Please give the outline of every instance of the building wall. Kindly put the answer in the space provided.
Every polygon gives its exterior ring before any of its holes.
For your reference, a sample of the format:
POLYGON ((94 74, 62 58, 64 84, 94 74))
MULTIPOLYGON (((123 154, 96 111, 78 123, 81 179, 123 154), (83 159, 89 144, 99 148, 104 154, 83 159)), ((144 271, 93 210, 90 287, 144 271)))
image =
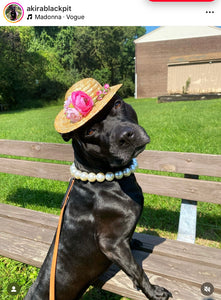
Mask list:
POLYGON ((173 56, 192 55, 202 53, 200 54, 205 54, 209 52, 220 52, 221 46, 221 36, 214 36, 210 37, 192 38, 188 39, 172 40, 156 42, 138 43, 136 45, 136 62, 137 84, 137 98, 154 97, 167 94, 167 82, 168 66, 169 58, 173 56))
POLYGON ((183 93, 183 88, 185 92, 192 93, 208 93, 221 92, 221 62, 215 62, 207 63, 179 65, 169 66, 168 69, 168 86, 167 90, 169 94, 179 93, 183 93), (190 82, 187 89, 187 84, 188 80, 190 82), (220 74, 220 76, 217 75, 220 74))

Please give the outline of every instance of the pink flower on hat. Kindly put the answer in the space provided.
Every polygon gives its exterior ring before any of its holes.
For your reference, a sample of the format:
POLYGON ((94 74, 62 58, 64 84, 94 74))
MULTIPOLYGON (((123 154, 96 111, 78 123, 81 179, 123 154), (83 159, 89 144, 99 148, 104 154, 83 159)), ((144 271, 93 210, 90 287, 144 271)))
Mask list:
POLYGON ((72 107, 73 108, 71 96, 70 95, 64 103, 64 108, 66 113, 66 110, 70 107, 71 108, 72 107))
POLYGON ((72 123, 75 123, 79 121, 90 112, 94 104, 92 98, 82 91, 74 91, 76 92, 72 92, 72 93, 64 103, 65 114, 68 120, 69 118, 72 123))
POLYGON ((82 119, 82 115, 74 108, 68 108, 66 114, 66 116, 69 120, 70 119, 71 122, 75 123, 81 120, 82 119))
POLYGON ((82 115, 80 114, 78 110, 75 109, 72 103, 72 100, 71 95, 64 103, 65 114, 68 120, 69 118, 72 123, 75 123, 81 120, 82 119, 82 115))
POLYGON ((102 100, 105 95, 108 94, 109 90, 110 89, 109 84, 106 83, 102 89, 97 91, 96 96, 97 94, 97 100, 102 100))
POLYGON ((71 94, 72 103, 75 109, 80 112, 83 116, 86 116, 91 110, 94 104, 92 98, 84 92, 82 91, 76 91, 71 94))
MULTIPOLYGON (((87 94, 85 92, 81 91, 74 91, 68 98, 64 103, 64 107, 66 118, 70 120, 73 124, 79 121, 84 117, 88 115, 88 114, 92 109, 94 105, 93 99, 87 94)), ((97 98, 94 100, 102 100, 107 93, 108 93, 110 88, 109 84, 105 84, 104 87, 96 92, 97 98)))
POLYGON ((100 90, 96 92, 97 98, 97 100, 102 100, 103 96, 102 97, 103 94, 101 90, 100 90))
POLYGON ((98 96, 102 94, 102 90, 98 90, 96 93, 97 97, 98 96))

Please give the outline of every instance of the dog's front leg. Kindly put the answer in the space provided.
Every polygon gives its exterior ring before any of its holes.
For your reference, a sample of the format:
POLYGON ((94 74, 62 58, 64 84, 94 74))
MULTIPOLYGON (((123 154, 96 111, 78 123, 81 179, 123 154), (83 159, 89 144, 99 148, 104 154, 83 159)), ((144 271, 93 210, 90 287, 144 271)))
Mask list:
POLYGON ((130 249, 130 245, 129 241, 123 241, 116 243, 116 241, 110 240, 105 238, 100 240, 100 246, 101 250, 108 258, 110 260, 121 268, 131 279, 136 287, 142 290, 143 293, 151 300, 166 300, 172 297, 171 293, 164 288, 150 283, 148 278, 141 266, 138 265, 133 256, 130 249))

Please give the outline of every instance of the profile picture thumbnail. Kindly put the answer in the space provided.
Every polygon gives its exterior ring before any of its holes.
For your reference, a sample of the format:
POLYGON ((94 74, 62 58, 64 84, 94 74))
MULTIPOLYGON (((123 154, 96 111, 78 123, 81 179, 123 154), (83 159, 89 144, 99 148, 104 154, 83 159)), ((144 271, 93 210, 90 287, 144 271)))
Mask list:
POLYGON ((18 3, 14 2, 11 2, 5 6, 4 11, 3 13, 6 20, 12 23, 14 23, 18 22, 22 19, 24 14, 24 10, 22 6, 18 3))

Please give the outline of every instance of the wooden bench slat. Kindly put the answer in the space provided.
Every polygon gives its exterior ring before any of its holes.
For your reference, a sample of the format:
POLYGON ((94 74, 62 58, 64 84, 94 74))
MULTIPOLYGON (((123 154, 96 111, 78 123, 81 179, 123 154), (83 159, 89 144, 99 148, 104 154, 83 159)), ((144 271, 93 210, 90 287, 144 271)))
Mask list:
POLYGON ((141 153, 138 157, 138 161, 139 167, 144 169, 151 170, 171 172, 187 174, 191 174, 212 176, 221 177, 221 155, 202 154, 194 153, 171 152, 165 151, 154 151, 148 150, 141 153))
POLYGON ((205 266, 202 261, 201 264, 196 263, 187 261, 181 259, 177 259, 173 257, 162 256, 157 254, 150 254, 147 258, 143 251, 136 251, 137 256, 134 257, 139 261, 143 259, 142 265, 145 271, 154 273, 154 274, 162 276, 169 279, 176 278, 185 283, 195 285, 200 287, 202 283, 212 281, 212 284, 217 288, 215 289, 221 293, 221 283, 220 278, 221 268, 214 268, 209 266, 205 266))
POLYGON ((0 217, 0 224, 1 232, 2 232, 14 235, 15 239, 22 237, 23 237, 30 240, 30 244, 32 241, 36 241, 45 243, 49 245, 51 244, 55 232, 55 228, 53 229, 42 227, 33 226, 32 224, 20 222, 15 220, 8 219, 0 217))
POLYGON ((145 234, 135 232, 133 236, 136 239, 140 240, 143 244, 142 249, 151 251, 157 254, 171 257, 175 257, 175 258, 192 262, 201 263, 203 260, 203 264, 209 266, 214 267, 221 268, 221 253, 220 249, 202 246, 196 244, 192 244, 175 240, 165 239, 157 236, 153 236, 145 234))
POLYGON ((1 232, 0 239, 0 255, 28 264, 35 266, 40 268, 48 251, 50 245, 36 241, 30 241, 30 240, 23 237, 19 237, 15 238, 15 236, 16 235, 3 232, 1 232))
MULTIPOLYGON (((182 259, 193 261, 203 261, 207 265, 217 266, 221 266, 221 254, 219 249, 213 248, 197 245, 192 245, 188 243, 180 242, 140 233, 135 233, 133 238, 139 239, 143 244, 142 248, 146 251, 168 256, 176 257, 182 259)), ((46 238, 45 242, 47 242, 47 238, 51 240, 58 223, 58 216, 55 215, 14 206, 6 204, 0 204, 1 227, 3 232, 13 233, 18 236, 18 233, 13 229, 16 228, 20 235, 25 229, 25 225, 29 228, 36 228, 36 229, 30 231, 30 235, 28 238, 35 240, 36 236, 36 230, 44 230, 44 234, 46 234, 46 238), (6 225, 10 223, 10 227, 6 225), (39 226, 44 228, 37 228, 39 226), (48 229, 49 233, 46 233, 48 229), (15 225, 12 227, 13 223, 15 225)), ((27 237, 26 234, 23 233, 24 237, 27 237)))
POLYGON ((156 254, 149 254, 139 251, 133 251, 134 256, 136 260, 143 268, 147 273, 149 272, 158 276, 162 276, 163 278, 167 278, 171 280, 175 279, 186 284, 200 287, 204 282, 211 282, 215 287, 217 292, 221 294, 221 283, 220 278, 221 268, 216 268, 205 266, 202 261, 201 264, 187 261, 170 257, 163 256, 156 254))
MULTIPOLYGON (((128 278, 123 271, 119 271, 114 277, 112 277, 115 273, 115 267, 111 267, 105 274, 101 276, 100 280, 97 284, 103 287, 102 289, 127 297, 131 297, 132 299, 139 300, 147 300, 143 293, 135 290, 131 282, 128 278)), ((190 285, 173 278, 173 280, 147 272, 146 272, 152 284, 154 284, 165 287, 172 292, 174 300, 185 300, 189 299, 194 300, 205 300, 205 296, 202 295, 198 286, 190 285)), ((221 299, 221 295, 215 291, 212 296, 214 300, 221 299)))
MULTIPOLYGON (((219 155, 204 154, 198 153, 186 153, 163 151, 157 151, 147 150, 139 155, 138 160, 140 168, 144 169, 179 173, 188 174, 192 174, 212 176, 221 177, 221 156, 219 155)), ((73 151, 71 144, 63 144, 49 143, 35 142, 11 140, 0 139, 0 154, 20 156, 37 158, 66 161, 72 162, 74 158, 73 151)))
MULTIPOLYGON (((221 182, 197 180, 155 175, 150 174, 136 173, 136 176, 141 187, 144 193, 154 194, 185 199, 221 204, 221 182), (177 189, 174 189, 175 185, 177 189)), ((18 160, 16 159, 0 158, 0 172, 11 173, 19 175, 29 176, 64 181, 69 181, 70 177, 70 166, 68 165, 29 161, 18 160)))
POLYGON ((208 181, 200 180, 195 180, 184 178, 180 178, 164 176, 154 175, 150 174, 136 173, 136 177, 144 193, 154 194, 172 197, 205 202, 210 202, 218 204, 221 204, 221 182, 208 181))
POLYGON ((55 160, 68 161, 73 161, 74 157, 73 150, 71 144, 62 144, 50 143, 34 142, 14 140, 8 140, 0 139, 0 154, 9 155, 28 157, 47 159, 55 160))
MULTIPOLYGON (((0 204, 0 227, 2 232, 10 233, 16 236, 22 236, 32 240, 41 241, 50 244, 51 241, 58 223, 58 216, 55 215, 14 206, 5 204, 0 204)), ((138 239, 143 243, 142 250, 149 252, 153 252, 157 254, 168 256, 195 262, 199 262, 203 261, 205 265, 216 267, 221 267, 221 254, 219 249, 190 244, 162 238, 145 234, 138 233, 134 233, 134 238, 138 239)))
POLYGON ((54 230, 57 227, 59 216, 52 214, 42 212, 24 208, 12 205, 1 203, 0 204, 0 216, 8 219, 20 221, 21 223, 32 224, 36 226, 47 228, 54 230))
POLYGON ((0 158, 0 172, 13 174, 27 176, 35 177, 40 178, 57 180, 64 181, 69 181, 70 177, 70 166, 68 165, 50 163, 31 161, 20 160, 18 159, 0 158))

